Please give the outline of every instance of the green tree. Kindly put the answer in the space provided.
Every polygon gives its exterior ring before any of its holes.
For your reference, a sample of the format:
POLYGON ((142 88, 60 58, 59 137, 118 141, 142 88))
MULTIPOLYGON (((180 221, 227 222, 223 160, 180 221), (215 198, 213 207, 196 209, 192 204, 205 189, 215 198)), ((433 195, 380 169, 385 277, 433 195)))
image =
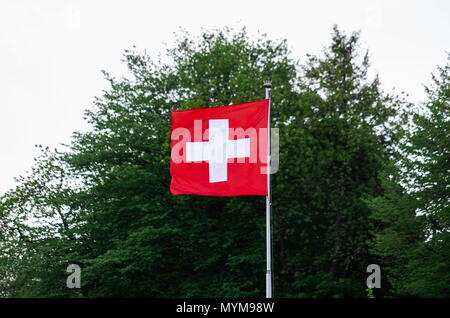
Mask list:
POLYGON ((222 198, 208 197, 173 197, 169 192, 169 111, 175 109, 216 106, 261 99, 263 95, 262 84, 265 79, 271 79, 275 87, 274 93, 277 105, 273 113, 275 122, 286 119, 290 107, 295 106, 295 94, 291 93, 296 79, 296 65, 288 56, 287 44, 283 41, 275 42, 262 38, 254 42, 249 40, 244 30, 234 35, 227 30, 204 34, 195 41, 188 34, 179 39, 177 47, 168 52, 174 63, 174 67, 155 65, 147 58, 132 52, 127 53, 126 58, 136 80, 112 81, 113 91, 98 104, 96 113, 90 113, 94 127, 111 127, 111 118, 105 115, 111 112, 123 121, 106 134, 95 128, 92 136, 82 135, 76 142, 77 151, 70 162, 89 173, 93 171, 91 164, 102 163, 101 172, 96 168, 91 195, 95 195, 92 208, 89 233, 94 241, 105 241, 110 243, 99 247, 91 259, 87 279, 91 279, 90 272, 101 273, 93 276, 87 289, 95 284, 101 288, 92 288, 92 295, 139 296, 256 296, 264 293, 264 199, 259 197, 222 198), (118 145, 142 151, 141 162, 134 152, 129 153, 118 145), (114 273, 120 273, 122 282, 126 287, 118 289, 114 273), (85 148, 91 147, 95 141, 93 158, 85 148), (107 152, 99 159, 98 150, 107 152), (99 175, 105 182, 98 182, 99 175), (137 200, 133 205, 130 198, 137 200), (111 203, 104 204, 111 197, 111 203), (128 132, 133 126, 133 133, 128 132))
POLYGON ((393 146, 398 138, 396 131, 399 125, 398 113, 403 103, 399 98, 383 94, 380 90, 378 77, 370 80, 367 74, 369 66, 368 53, 361 54, 358 44, 359 33, 353 33, 349 36, 341 32, 335 26, 331 45, 325 49, 323 57, 310 56, 302 71, 301 98, 296 111, 292 113, 288 136, 283 142, 296 145, 297 150, 281 145, 281 168, 286 169, 274 178, 275 194, 275 210, 280 223, 280 260, 283 264, 282 270, 289 288, 289 294, 295 296, 322 297, 365 296, 366 265, 372 263, 367 243, 370 238, 369 227, 369 217, 371 210, 365 202, 366 195, 379 194, 382 190, 379 179, 383 164, 391 154, 393 146))
POLYGON ((450 293, 450 275, 448 270, 450 257, 450 199, 449 195, 450 145, 448 133, 450 129, 450 109, 449 104, 450 90, 449 63, 445 67, 438 68, 439 76, 433 75, 433 85, 425 88, 429 99, 413 115, 412 125, 401 147, 402 158, 398 158, 397 165, 390 165, 390 170, 385 179, 385 195, 374 199, 372 203, 374 208, 374 219, 378 226, 373 245, 373 251, 382 258, 389 282, 393 287, 393 295, 401 295, 421 297, 448 297, 450 293))
MULTIPOLYGON (((248 296, 261 295, 264 290, 264 200, 260 198, 173 197, 169 192, 169 112, 174 109, 223 105, 261 99, 263 94, 261 85, 265 79, 271 79, 276 88, 277 108, 273 115, 277 122, 286 117, 287 109, 294 106, 293 85, 296 79, 296 65, 289 57, 285 41, 272 42, 264 37, 254 42, 249 40, 244 30, 234 34, 227 30, 203 34, 197 41, 186 35, 180 39, 176 48, 167 52, 173 61, 171 65, 152 61, 148 56, 127 50, 124 57, 132 76, 128 79, 115 79, 105 74, 112 88, 95 101, 95 108, 86 112, 86 117, 92 126, 91 131, 83 134, 75 133, 69 150, 60 156, 66 172, 83 180, 77 191, 45 192, 43 204, 24 211, 30 217, 48 209, 57 212, 61 201, 76 212, 76 218, 69 220, 74 240, 66 239, 62 232, 55 233, 47 231, 34 250, 28 249, 24 253, 32 261, 34 273, 22 272, 25 281, 32 281, 36 276, 39 283, 25 289, 32 290, 31 295, 43 296, 67 295, 65 291, 53 287, 58 283, 64 287, 64 269, 70 263, 78 263, 82 269, 82 291, 84 296, 167 296, 248 296), (51 258, 45 257, 51 251, 51 258)), ((21 193, 19 188, 5 196, 4 200, 32 202, 34 193, 21 193)), ((42 177, 40 173, 33 173, 29 180, 39 183, 42 177)), ((2 210, 11 212, 11 207, 5 204, 2 210)), ((45 163, 38 163, 37 167, 45 167, 45 163)), ((43 176, 53 176, 53 170, 43 176)), ((21 290, 21 296, 31 294, 21 290)), ((60 168, 56 165, 52 167, 55 171, 60 168)))
POLYGON ((66 288, 65 280, 67 276, 65 270, 72 256, 73 247, 76 243, 75 233, 79 218, 78 210, 74 204, 76 202, 77 178, 71 174, 60 153, 45 148, 37 159, 29 176, 18 178, 19 186, 3 195, 0 200, 0 296, 21 297, 49 297, 56 296, 65 297, 78 296, 78 293, 66 288))

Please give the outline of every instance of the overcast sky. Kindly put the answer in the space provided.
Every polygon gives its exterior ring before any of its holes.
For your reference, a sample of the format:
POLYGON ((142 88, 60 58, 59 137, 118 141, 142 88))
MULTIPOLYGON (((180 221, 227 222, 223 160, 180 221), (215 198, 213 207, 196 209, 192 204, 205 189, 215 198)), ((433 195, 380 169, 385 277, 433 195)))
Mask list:
POLYGON ((304 60, 306 53, 319 54, 324 46, 329 44, 332 25, 336 24, 345 31, 361 30, 362 46, 370 50, 373 71, 379 73, 384 88, 389 92, 392 88, 409 93, 411 101, 417 102, 424 98, 422 84, 430 82, 430 73, 446 62, 446 51, 450 51, 450 1, 441 0, 415 1, 318 1, 262 1, 239 0, 215 1, 178 1, 162 0, 158 1, 42 0, 0 0, 0 194, 14 185, 13 177, 25 174, 31 167, 36 154, 35 143, 55 147, 61 142, 68 142, 73 131, 85 130, 87 126, 82 118, 83 110, 91 106, 94 96, 98 96, 108 86, 101 73, 103 69, 115 76, 127 75, 125 66, 121 61, 123 50, 134 46, 155 56, 173 43, 174 33, 182 27, 195 34, 206 28, 230 26, 236 28, 246 27, 251 36, 259 30, 274 39, 286 38, 292 50, 292 58, 304 60))

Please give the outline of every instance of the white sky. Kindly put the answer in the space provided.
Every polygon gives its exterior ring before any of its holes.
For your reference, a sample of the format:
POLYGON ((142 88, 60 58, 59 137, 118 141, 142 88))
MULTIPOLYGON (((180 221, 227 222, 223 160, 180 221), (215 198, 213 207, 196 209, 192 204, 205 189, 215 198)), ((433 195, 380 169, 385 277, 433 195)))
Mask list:
POLYGON ((24 174, 30 168, 37 153, 34 144, 56 147, 60 142, 68 142, 72 131, 85 130, 87 126, 82 118, 83 110, 91 106, 94 96, 99 96, 107 84, 100 71, 104 68, 114 76, 127 75, 125 65, 121 61, 123 50, 136 45, 139 50, 145 50, 154 57, 173 43, 175 33, 181 26, 196 35, 203 28, 230 26, 237 28, 246 26, 251 36, 262 30, 272 39, 286 38, 292 49, 292 58, 304 60, 306 53, 319 54, 324 46, 329 44, 332 25, 336 23, 344 31, 362 30, 362 47, 370 49, 373 71, 378 73, 386 90, 393 88, 410 93, 410 100, 415 102, 424 99, 422 84, 430 82, 430 73, 435 71, 437 65, 446 63, 446 51, 450 51, 450 1, 441 0, 415 1, 408 0, 372 1, 299 1, 201 0, 178 1, 162 0, 157 1, 43 0, 0 0, 0 194, 14 185, 13 177, 24 174))

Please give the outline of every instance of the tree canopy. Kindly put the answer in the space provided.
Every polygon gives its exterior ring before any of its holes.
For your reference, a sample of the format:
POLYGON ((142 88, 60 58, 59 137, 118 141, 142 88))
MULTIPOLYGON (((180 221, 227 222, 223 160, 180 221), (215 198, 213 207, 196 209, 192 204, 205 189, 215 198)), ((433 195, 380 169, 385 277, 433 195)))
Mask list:
POLYGON ((104 72, 110 86, 84 114, 91 128, 85 133, 75 132, 69 145, 53 150, 44 147, 30 174, 18 179, 18 186, 0 197, 0 297, 260 297, 265 291, 265 203, 263 197, 234 197, 176 196, 170 195, 170 112, 174 110, 227 105, 263 99, 262 83, 269 79, 273 86, 272 126, 280 130, 280 169, 273 177, 273 228, 275 297, 366 297, 366 266, 379 263, 387 280, 376 296, 449 296, 449 196, 449 144, 448 66, 440 69, 433 88, 428 88, 429 100, 421 106, 427 111, 411 112, 411 105, 403 97, 386 94, 381 89, 378 77, 369 78, 369 54, 359 47, 359 33, 346 34, 334 27, 330 44, 320 56, 309 56, 301 63, 291 58, 287 40, 270 40, 265 34, 253 40, 244 29, 237 32, 229 29, 206 31, 199 36, 180 33, 175 46, 165 52, 170 61, 165 63, 135 49, 125 51, 124 60, 130 72, 128 78, 116 78, 104 72), (82 270, 81 289, 66 288, 68 264, 78 264, 82 270))

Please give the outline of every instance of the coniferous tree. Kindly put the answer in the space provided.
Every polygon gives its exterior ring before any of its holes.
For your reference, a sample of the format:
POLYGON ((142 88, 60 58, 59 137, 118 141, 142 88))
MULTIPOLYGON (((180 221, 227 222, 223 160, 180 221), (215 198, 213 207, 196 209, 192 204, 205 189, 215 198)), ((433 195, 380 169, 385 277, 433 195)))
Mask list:
POLYGON ((392 294, 397 295, 421 297, 449 297, 450 275, 448 270, 450 257, 450 196, 450 173, 450 107, 449 103, 450 91, 450 64, 438 68, 439 74, 433 77, 433 85, 425 88, 429 99, 413 115, 412 125, 401 147, 403 157, 398 160, 396 165, 391 164, 385 179, 385 194, 373 200, 374 219, 378 226, 373 244, 373 252, 381 257, 389 282, 393 286, 392 294))
POLYGON ((403 102, 396 97, 382 94, 377 76, 372 81, 368 77, 369 60, 367 52, 361 55, 358 45, 358 32, 347 36, 335 27, 331 45, 325 49, 323 57, 310 56, 304 67, 299 105, 292 115, 288 143, 295 144, 296 150, 281 148, 281 165, 287 171, 274 176, 274 187, 283 189, 283 194, 275 200, 275 211, 283 223, 280 227, 283 253, 279 258, 286 263, 283 267, 287 280, 292 280, 290 292, 297 296, 322 297, 365 296, 366 267, 372 262, 367 243, 370 238, 369 225, 370 208, 365 202, 366 196, 379 194, 382 190, 379 179, 384 160, 388 159, 398 138, 396 129, 399 125, 398 111, 403 102))

